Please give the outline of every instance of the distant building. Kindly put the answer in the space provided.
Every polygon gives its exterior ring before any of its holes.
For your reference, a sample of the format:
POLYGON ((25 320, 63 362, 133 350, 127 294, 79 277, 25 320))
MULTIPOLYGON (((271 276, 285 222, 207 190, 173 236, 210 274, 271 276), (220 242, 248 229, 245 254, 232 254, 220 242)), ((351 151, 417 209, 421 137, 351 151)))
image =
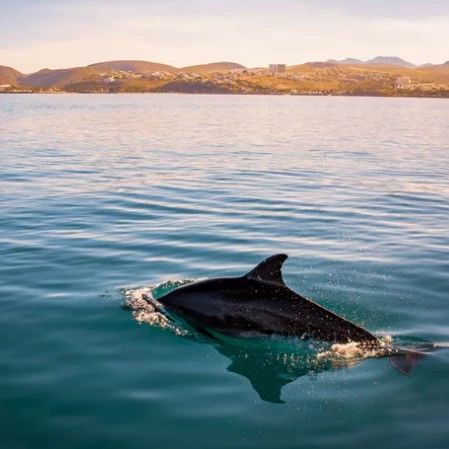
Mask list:
POLYGON ((286 71, 286 64, 271 64, 270 63, 269 68, 270 73, 285 73, 286 71))
POLYGON ((410 78, 406 76, 401 76, 403 77, 398 77, 395 84, 397 89, 406 89, 411 88, 412 84, 412 82, 410 78))
POLYGON ((0 91, 4 91, 11 88, 11 85, 9 84, 2 84, 4 85, 0 85, 0 91))

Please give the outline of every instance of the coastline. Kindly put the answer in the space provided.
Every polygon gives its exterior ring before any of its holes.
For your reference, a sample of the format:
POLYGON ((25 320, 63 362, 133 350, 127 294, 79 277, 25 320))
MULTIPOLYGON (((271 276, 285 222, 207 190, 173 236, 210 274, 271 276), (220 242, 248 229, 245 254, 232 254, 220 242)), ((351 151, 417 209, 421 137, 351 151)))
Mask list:
POLYGON ((158 70, 154 63, 133 61, 111 61, 91 66, 78 68, 50 70, 46 69, 27 75, 6 67, 0 73, 0 93, 84 93, 88 94, 121 93, 173 93, 196 94, 319 96, 449 98, 449 63, 428 67, 407 67, 391 65, 371 64, 353 65, 329 63, 307 63, 297 66, 266 68, 247 69, 242 66, 236 68, 234 63, 221 63, 217 66, 196 66, 192 68, 177 69, 168 67, 164 70, 158 70))
POLYGON ((449 99, 449 91, 442 94, 437 94, 433 95, 412 93, 408 94, 392 94, 370 93, 357 94, 351 93, 309 93, 305 92, 292 94, 293 93, 267 92, 257 92, 253 93, 237 92, 183 92, 169 91, 165 92, 155 91, 130 91, 108 92, 85 92, 63 91, 49 91, 41 90, 39 91, 26 91, 4 92, 0 91, 0 95, 143 95, 141 94, 150 95, 160 94, 169 95, 197 95, 204 96, 208 95, 247 96, 298 97, 337 97, 370 98, 404 98, 427 99, 449 99))

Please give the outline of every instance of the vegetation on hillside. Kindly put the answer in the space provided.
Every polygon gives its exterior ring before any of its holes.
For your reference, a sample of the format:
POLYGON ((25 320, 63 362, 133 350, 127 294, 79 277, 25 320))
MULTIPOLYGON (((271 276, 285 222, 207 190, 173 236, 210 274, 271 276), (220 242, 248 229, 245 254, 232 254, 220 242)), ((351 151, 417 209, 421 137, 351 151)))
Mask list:
POLYGON ((77 68, 53 70, 45 69, 27 76, 21 74, 13 69, 0 66, 0 85, 2 79, 8 80, 4 84, 16 85, 23 89, 32 89, 38 91, 59 91, 93 93, 145 92, 225 93, 240 94, 335 95, 421 96, 438 97, 449 97, 449 63, 416 67, 410 67, 408 63, 397 58, 376 58, 366 62, 353 60, 318 62, 314 62, 288 67, 285 73, 271 73, 266 69, 248 69, 236 63, 224 62, 193 66, 180 69, 157 63, 141 61, 117 61, 105 62, 77 68), (380 63, 397 60, 397 65, 380 63))

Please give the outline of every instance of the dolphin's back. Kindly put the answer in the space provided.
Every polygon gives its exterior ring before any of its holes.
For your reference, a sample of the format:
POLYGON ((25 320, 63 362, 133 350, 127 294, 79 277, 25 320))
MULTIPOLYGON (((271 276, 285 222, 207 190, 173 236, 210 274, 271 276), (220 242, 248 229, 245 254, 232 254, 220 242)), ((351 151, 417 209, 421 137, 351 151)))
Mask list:
POLYGON ((181 315, 194 326, 202 329, 207 328, 229 334, 238 334, 253 333, 286 335, 345 343, 351 341, 376 342, 377 338, 365 330, 289 289, 282 280, 281 267, 287 256, 277 255, 267 259, 246 275, 238 278, 222 278, 203 281, 181 287, 160 298, 159 301, 168 308, 181 315))

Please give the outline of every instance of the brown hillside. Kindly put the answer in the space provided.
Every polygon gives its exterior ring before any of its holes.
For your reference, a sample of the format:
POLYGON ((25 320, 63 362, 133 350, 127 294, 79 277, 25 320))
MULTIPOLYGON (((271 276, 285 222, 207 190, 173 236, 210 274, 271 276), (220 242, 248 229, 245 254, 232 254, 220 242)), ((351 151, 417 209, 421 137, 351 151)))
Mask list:
POLYGON ((85 80, 97 73, 97 70, 88 68, 76 68, 52 70, 46 69, 24 77, 20 84, 27 87, 44 88, 62 88, 66 85, 85 80))
POLYGON ((90 80, 96 76, 103 72, 116 71, 129 71, 139 73, 147 73, 159 71, 176 71, 176 68, 163 64, 141 61, 109 61, 90 65, 86 67, 80 67, 74 68, 53 70, 45 69, 27 76, 22 80, 21 84, 26 87, 45 88, 63 88, 66 86, 90 80))
POLYGON ((354 77, 359 80, 365 77, 373 78, 385 76, 388 77, 400 77, 405 76, 420 82, 440 82, 445 83, 449 82, 449 65, 444 64, 440 65, 412 68, 388 65, 374 64, 340 64, 336 66, 312 63, 307 63, 299 65, 287 67, 287 72, 292 73, 315 74, 319 77, 335 78, 346 77, 354 77))
POLYGON ((18 71, 10 67, 4 66, 0 66, 0 84, 5 84, 16 85, 18 84, 20 80, 24 75, 18 71))

